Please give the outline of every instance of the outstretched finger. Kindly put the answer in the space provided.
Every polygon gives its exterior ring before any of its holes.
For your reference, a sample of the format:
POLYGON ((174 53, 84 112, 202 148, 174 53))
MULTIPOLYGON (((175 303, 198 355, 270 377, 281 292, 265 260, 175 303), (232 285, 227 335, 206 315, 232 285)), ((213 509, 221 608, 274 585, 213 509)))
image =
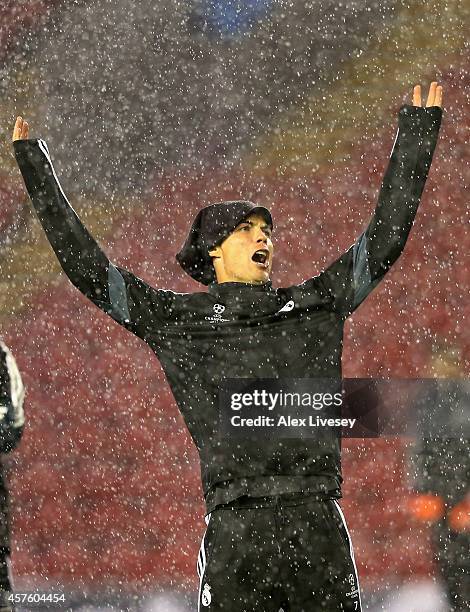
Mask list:
POLYGON ((421 106, 421 86, 419 85, 415 85, 413 91, 413 105, 416 106, 421 106))
POLYGON ((427 100, 426 104, 426 108, 427 107, 435 105, 435 101, 437 85, 437 82, 431 82, 431 83, 427 100))
POLYGON ((13 132, 12 140, 16 140, 21 138, 21 133, 22 125, 23 121, 21 116, 18 116, 16 120, 13 132))
POLYGON ((442 104, 443 90, 442 86, 438 86, 436 90, 436 94, 434 104, 436 106, 438 106, 442 108, 442 104))
POLYGON ((25 121, 23 123, 21 134, 21 139, 28 139, 29 128, 29 124, 25 121))

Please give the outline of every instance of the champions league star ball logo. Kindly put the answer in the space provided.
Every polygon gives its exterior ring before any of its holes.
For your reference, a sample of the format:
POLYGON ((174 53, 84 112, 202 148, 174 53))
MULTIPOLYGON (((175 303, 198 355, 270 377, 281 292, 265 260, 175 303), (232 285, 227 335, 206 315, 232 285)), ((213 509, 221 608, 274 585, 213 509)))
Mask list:
POLYGON ((211 602, 211 598, 210 587, 207 583, 204 585, 204 589, 202 593, 201 602, 203 606, 209 606, 211 602))
POLYGON ((224 321, 229 321, 229 319, 225 319, 221 317, 222 313, 225 311, 225 307, 223 304, 217 303, 213 305, 213 312, 214 312, 213 316, 208 316, 204 318, 212 323, 216 323, 224 321))

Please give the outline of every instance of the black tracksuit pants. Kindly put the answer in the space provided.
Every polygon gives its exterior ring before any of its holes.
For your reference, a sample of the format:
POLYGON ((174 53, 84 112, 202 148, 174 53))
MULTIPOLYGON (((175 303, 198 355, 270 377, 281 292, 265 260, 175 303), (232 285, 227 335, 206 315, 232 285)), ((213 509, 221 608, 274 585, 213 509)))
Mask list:
POLYGON ((437 565, 441 575, 449 602, 451 612, 464 612, 470 610, 470 559, 468 551, 470 550, 470 534, 466 532, 456 532, 451 529, 444 518, 432 527, 432 535, 437 565))
POLYGON ((342 511, 337 500, 297 493, 268 497, 250 498, 246 496, 217 508, 205 518, 207 527, 201 543, 197 566, 200 581, 198 597, 198 611, 251 612, 279 612, 280 608, 285 612, 312 612, 361 611, 361 606, 358 579, 351 542, 342 511))

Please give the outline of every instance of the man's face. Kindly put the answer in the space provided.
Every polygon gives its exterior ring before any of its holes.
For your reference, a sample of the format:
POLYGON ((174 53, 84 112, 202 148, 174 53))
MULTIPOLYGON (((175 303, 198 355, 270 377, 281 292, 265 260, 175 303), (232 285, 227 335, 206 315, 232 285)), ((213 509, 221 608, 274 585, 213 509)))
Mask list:
POLYGON ((218 283, 228 282, 264 283, 269 280, 272 268, 273 246, 271 239, 271 228, 262 216, 256 213, 249 216, 237 226, 231 234, 219 245, 208 252, 212 256, 218 283))

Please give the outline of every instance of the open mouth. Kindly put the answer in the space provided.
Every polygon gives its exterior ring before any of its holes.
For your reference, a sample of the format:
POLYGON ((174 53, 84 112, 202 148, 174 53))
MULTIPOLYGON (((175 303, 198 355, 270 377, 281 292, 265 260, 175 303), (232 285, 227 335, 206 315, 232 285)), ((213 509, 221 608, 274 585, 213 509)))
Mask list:
POLYGON ((269 253, 268 249, 259 249, 253 254, 252 259, 258 266, 264 269, 267 269, 269 265, 269 253))

